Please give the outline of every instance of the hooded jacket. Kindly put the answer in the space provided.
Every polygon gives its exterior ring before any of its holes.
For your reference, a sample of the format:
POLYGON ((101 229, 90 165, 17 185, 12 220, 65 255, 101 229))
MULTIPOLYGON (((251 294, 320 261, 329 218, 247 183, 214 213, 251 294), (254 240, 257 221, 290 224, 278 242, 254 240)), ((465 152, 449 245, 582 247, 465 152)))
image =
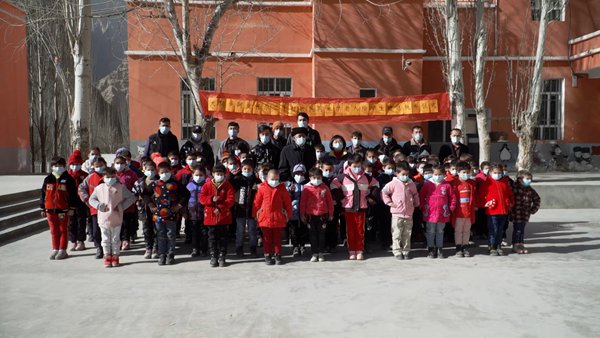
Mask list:
POLYGON ((271 187, 267 182, 262 182, 258 188, 253 207, 253 213, 257 219, 258 225, 265 228, 285 228, 292 212, 291 198, 283 183, 275 187, 271 187))

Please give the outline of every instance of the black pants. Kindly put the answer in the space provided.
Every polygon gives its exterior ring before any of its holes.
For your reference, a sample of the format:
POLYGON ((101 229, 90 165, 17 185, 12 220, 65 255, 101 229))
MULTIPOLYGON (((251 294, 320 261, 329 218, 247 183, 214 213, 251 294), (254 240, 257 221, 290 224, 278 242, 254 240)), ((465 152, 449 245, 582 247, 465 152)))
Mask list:
POLYGON ((133 239, 137 226, 137 212, 128 212, 123 214, 123 223, 121 228, 120 237, 122 241, 129 241, 133 239))
POLYGON ((89 211, 86 205, 82 205, 77 208, 73 217, 71 217, 69 227, 69 238, 70 242, 74 243, 78 241, 85 241, 86 237, 86 229, 89 211))
POLYGON ((313 255, 319 254, 325 252, 325 237, 327 226, 327 221, 328 215, 314 216, 309 216, 308 221, 309 226, 310 224, 309 234, 311 246, 311 250, 313 255))
POLYGON ((97 248, 101 248, 101 232, 98 223, 98 217, 97 215, 93 215, 91 216, 92 220, 92 233, 94 245, 97 248))
MULTIPOLYGON (((189 224, 192 248, 204 253, 208 253, 208 232, 207 227, 205 227, 203 223, 203 219, 198 220, 189 220, 189 224)), ((188 227, 186 223, 186 230, 188 227)))
POLYGON ((474 234, 478 236, 483 236, 487 237, 488 235, 487 216, 484 208, 481 208, 477 210, 476 215, 476 219, 473 231, 474 234))
POLYGON ((421 209, 415 208, 413 215, 413 226, 411 236, 411 242, 415 243, 416 242, 425 243, 426 241, 425 232, 425 228, 423 220, 423 215, 421 209))
POLYGON ((325 233, 325 238, 326 246, 330 249, 336 248, 338 244, 338 232, 339 218, 335 217, 332 221, 328 221, 325 233))
POLYGON ((298 220, 291 220, 289 223, 289 227, 292 247, 297 247, 306 245, 308 241, 308 230, 306 224, 298 220))
POLYGON ((145 246, 146 250, 150 250, 157 249, 156 234, 155 226, 152 220, 153 215, 147 211, 146 218, 143 224, 142 228, 144 237, 145 246))
POLYGON ((215 257, 218 255, 225 256, 227 252, 227 246, 229 231, 229 225, 213 225, 211 226, 207 226, 208 230, 208 241, 209 249, 211 256, 215 257))
POLYGON ((380 203, 375 206, 376 217, 377 221, 377 238, 382 248, 388 248, 392 244, 391 235, 391 214, 390 207, 386 205, 380 203))

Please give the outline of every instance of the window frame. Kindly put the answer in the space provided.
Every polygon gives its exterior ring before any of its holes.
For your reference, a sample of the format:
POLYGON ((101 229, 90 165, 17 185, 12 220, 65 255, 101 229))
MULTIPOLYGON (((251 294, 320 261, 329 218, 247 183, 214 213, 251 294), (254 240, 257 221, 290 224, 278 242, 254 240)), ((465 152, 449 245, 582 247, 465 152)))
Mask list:
POLYGON ((561 78, 556 78, 552 79, 544 79, 543 82, 541 95, 542 95, 539 115, 537 124, 534 130, 534 137, 536 141, 558 141, 563 140, 564 132, 564 105, 565 81, 561 78), (557 110, 555 114, 555 123, 551 124, 551 111, 552 107, 551 102, 553 97, 555 97, 557 101, 554 106, 557 110), (546 90, 548 81, 557 81, 556 85, 552 85, 556 88, 549 91, 546 90), (555 134, 555 137, 551 137, 546 134, 555 134), (546 122, 543 125, 542 122, 546 122))
MULTIPOLYGON (((195 117, 192 92, 189 84, 187 78, 180 78, 180 116, 181 128, 180 139, 183 140, 189 139, 191 135, 191 130, 193 126, 197 124, 195 117)), ((201 78, 201 90, 210 91, 216 91, 216 79, 211 77, 201 78)), ((214 125, 210 132, 210 139, 216 139, 216 129, 214 125)))
POLYGON ((293 96, 293 77, 257 77, 257 95, 260 96, 283 97, 289 97, 293 96), (274 89, 270 89, 268 84, 266 90, 261 90, 261 81, 270 81, 273 80, 272 88, 274 89), (279 88, 282 84, 278 81, 284 81, 289 79, 289 90, 282 90, 279 88))

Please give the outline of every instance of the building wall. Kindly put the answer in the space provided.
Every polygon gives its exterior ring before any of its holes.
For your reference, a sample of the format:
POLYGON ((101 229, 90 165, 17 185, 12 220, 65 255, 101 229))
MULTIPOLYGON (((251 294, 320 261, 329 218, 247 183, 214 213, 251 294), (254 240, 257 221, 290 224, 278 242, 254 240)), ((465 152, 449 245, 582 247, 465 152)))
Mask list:
POLYGON ((25 13, 6 1, 1 1, 0 6, 0 65, 0 103, 0 115, 5 126, 0 139, 0 157, 7 160, 0 162, 0 174, 21 173, 29 172, 31 168, 29 119, 27 53, 25 42, 26 33, 25 28, 25 13))

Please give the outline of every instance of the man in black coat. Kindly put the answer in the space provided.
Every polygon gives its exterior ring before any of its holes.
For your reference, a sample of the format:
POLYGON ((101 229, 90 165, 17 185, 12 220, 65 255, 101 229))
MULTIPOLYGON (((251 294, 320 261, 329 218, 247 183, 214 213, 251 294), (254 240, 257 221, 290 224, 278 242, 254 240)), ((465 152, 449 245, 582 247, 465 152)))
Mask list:
POLYGON ((292 171, 295 165, 302 164, 307 168, 312 168, 316 163, 316 155, 313 147, 307 145, 307 138, 308 130, 305 128, 301 128, 293 128, 291 135, 294 143, 285 146, 281 152, 279 164, 280 181, 290 181, 292 178, 292 171))
POLYGON ((218 160, 222 159, 225 152, 231 155, 239 156, 242 153, 247 153, 250 151, 250 147, 248 143, 244 140, 238 137, 240 127, 238 123, 234 121, 228 122, 228 138, 221 142, 218 151, 218 160))
POLYGON ((167 157, 169 152, 173 151, 178 153, 179 149, 179 145, 177 137, 170 131, 170 118, 164 117, 159 120, 159 129, 157 133, 150 135, 145 148, 146 149, 145 156, 150 158, 152 154, 157 152, 161 154, 162 157, 167 157))
POLYGON ((455 128, 451 130, 450 137, 452 143, 443 145, 440 150, 439 156, 439 160, 443 163, 448 156, 454 155, 458 160, 462 154, 468 154, 469 152, 468 147, 461 143, 462 130, 455 128))
POLYGON ((412 138, 403 145, 402 150, 403 154, 407 156, 412 156, 416 160, 422 156, 429 156, 432 152, 430 144, 425 140, 423 134, 423 130, 421 126, 416 125, 412 127, 412 138))
MULTIPOLYGON (((299 112, 297 115, 297 122, 299 128, 306 128, 308 131, 306 135, 306 145, 312 148, 317 145, 322 144, 320 134, 317 130, 313 129, 309 126, 309 119, 308 115, 304 112, 299 112)), ((288 137, 287 145, 294 144, 293 134, 288 137)), ((307 171, 311 168, 307 167, 307 171)))
POLYGON ((387 156, 387 157, 391 157, 395 150, 401 149, 401 147, 393 137, 393 129, 389 126, 385 126, 382 130, 382 137, 378 145, 374 149, 379 152, 387 156))
POLYGON ((208 170, 212 171, 214 165, 215 159, 214 153, 212 148, 209 142, 203 140, 202 137, 203 130, 201 126, 197 125, 192 128, 192 134, 189 140, 184 143, 180 150, 180 159, 185 160, 186 156, 190 153, 196 152, 202 157, 202 161, 197 161, 202 165, 208 170))
POLYGON ((251 156, 254 158, 256 165, 267 163, 270 163, 276 167, 279 163, 281 150, 278 146, 274 144, 271 135, 271 128, 267 125, 260 125, 258 128, 259 135, 258 142, 250 151, 251 156))

